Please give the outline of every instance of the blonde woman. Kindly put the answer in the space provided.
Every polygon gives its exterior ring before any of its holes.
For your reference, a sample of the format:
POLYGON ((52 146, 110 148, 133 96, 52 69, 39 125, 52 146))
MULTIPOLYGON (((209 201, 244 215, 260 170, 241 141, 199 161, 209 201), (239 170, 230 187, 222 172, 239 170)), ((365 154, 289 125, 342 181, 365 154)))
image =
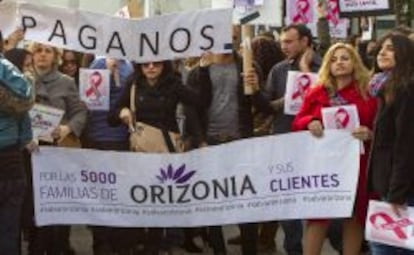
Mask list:
MULTIPOLYGON (((372 135, 372 127, 377 108, 376 100, 368 95, 367 87, 369 80, 369 75, 368 71, 364 66, 357 52, 351 45, 340 43, 335 43, 327 52, 324 58, 319 74, 319 80, 317 85, 312 88, 305 97, 303 106, 293 121, 292 128, 294 131, 303 130, 309 130, 311 134, 317 137, 323 137, 323 128, 321 113, 322 108, 341 105, 354 104, 357 108, 360 120, 360 127, 353 131, 353 136, 363 141, 365 146, 365 152, 369 151, 368 143, 372 135)), ((357 196, 356 203, 352 217, 343 220, 343 255, 355 255, 360 254, 360 250, 363 237, 363 228, 365 221, 368 200, 368 196, 366 186, 366 164, 368 157, 367 153, 361 155, 359 179, 357 189, 357 196)), ((329 219, 319 220, 308 220, 305 235, 305 242, 304 255, 316 255, 320 254, 329 224, 329 219)))
MULTIPOLYGON (((61 123, 52 134, 54 141, 52 145, 61 144, 70 137, 80 137, 83 129, 86 123, 87 111, 85 104, 81 102, 74 80, 58 71, 58 66, 60 62, 61 54, 59 50, 53 47, 37 43, 32 43, 28 49, 32 52, 33 60, 33 67, 36 81, 35 86, 35 102, 64 110, 65 114, 61 123)), ((70 254, 69 239, 69 227, 63 226, 51 226, 53 227, 35 228, 30 239, 29 248, 31 254, 70 254)))

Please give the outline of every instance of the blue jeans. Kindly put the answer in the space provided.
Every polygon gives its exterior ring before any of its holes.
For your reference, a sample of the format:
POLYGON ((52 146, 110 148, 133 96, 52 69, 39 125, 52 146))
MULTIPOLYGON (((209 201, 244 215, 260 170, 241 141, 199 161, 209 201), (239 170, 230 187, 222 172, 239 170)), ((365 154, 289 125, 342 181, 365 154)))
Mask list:
POLYGON ((370 246, 371 254, 374 255, 414 255, 414 251, 397 247, 374 242, 370 242, 370 246))
POLYGON ((0 162, 2 174, 0 178, 0 253, 3 255, 18 255, 20 252, 20 217, 23 198, 24 197, 25 185, 23 165, 22 152, 16 149, 9 150, 0 150, 0 162), (10 179, 10 175, 2 175, 6 172, 13 172, 14 177, 10 179))

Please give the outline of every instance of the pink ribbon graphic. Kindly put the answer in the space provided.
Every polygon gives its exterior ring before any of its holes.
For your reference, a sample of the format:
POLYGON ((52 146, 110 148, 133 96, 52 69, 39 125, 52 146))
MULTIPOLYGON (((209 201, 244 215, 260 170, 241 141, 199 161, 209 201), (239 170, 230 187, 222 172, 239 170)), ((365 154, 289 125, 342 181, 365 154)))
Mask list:
POLYGON ((92 73, 89 78, 89 82, 90 86, 87 88, 86 92, 86 96, 89 97, 93 94, 95 95, 98 100, 101 96, 101 92, 100 94, 99 88, 101 85, 103 80, 100 72, 96 71, 92 73))
POLYGON ((337 0, 329 0, 327 5, 328 9, 327 20, 331 22, 336 26, 339 24, 339 9, 337 0))
POLYGON ((308 0, 297 0, 296 3, 297 12, 295 16, 293 18, 293 23, 305 23, 305 24, 310 22, 308 18, 308 13, 310 10, 310 5, 308 0))
POLYGON ((311 85, 312 81, 308 74, 302 74, 296 79, 296 83, 295 85, 296 89, 294 93, 292 95, 292 99, 294 100, 300 97, 302 99, 303 99, 305 94, 311 85))
POLYGON ((340 108, 335 112, 334 116, 336 125, 338 129, 345 129, 348 125, 350 121, 350 117, 348 112, 343 108, 340 108))
POLYGON ((397 221, 395 220, 389 215, 383 212, 382 212, 371 215, 369 219, 371 223, 375 228, 384 230, 393 231, 398 238, 401 239, 406 239, 408 238, 403 229, 404 228, 408 226, 414 224, 407 218, 405 218, 397 221), (386 222, 385 223, 380 225, 377 225, 377 221, 379 218, 386 222))

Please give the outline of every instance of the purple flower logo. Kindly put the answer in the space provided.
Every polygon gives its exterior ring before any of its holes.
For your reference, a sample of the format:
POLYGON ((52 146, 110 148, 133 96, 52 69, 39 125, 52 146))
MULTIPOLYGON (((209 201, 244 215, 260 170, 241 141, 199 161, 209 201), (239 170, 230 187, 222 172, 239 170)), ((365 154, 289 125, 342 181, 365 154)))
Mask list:
POLYGON ((184 164, 177 169, 175 171, 171 164, 169 164, 167 170, 166 170, 162 168, 160 170, 160 174, 155 177, 162 183, 164 183, 168 181, 172 182, 176 184, 182 184, 186 182, 194 175, 196 171, 195 170, 187 172, 185 171, 186 169, 186 165, 184 164))

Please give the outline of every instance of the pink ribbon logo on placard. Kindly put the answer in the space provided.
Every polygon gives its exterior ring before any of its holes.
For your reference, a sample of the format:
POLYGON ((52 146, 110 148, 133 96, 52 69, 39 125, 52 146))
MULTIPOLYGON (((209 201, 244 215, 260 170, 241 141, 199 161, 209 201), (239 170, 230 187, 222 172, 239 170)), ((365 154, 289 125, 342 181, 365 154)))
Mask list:
POLYGON ((371 223, 375 228, 383 230, 392 231, 394 232, 396 236, 400 239, 406 239, 408 238, 406 234, 403 229, 404 228, 408 226, 414 224, 407 218, 405 218, 400 220, 396 220, 394 219, 389 215, 384 212, 381 212, 371 215, 369 219, 371 223), (377 224, 377 219, 382 219, 385 223, 381 224, 377 224))
POLYGON ((296 3, 297 12, 295 16, 293 18, 293 23, 305 23, 305 24, 310 22, 308 18, 308 13, 310 10, 310 5, 308 0, 297 0, 296 3))
POLYGON ((292 95, 292 99, 294 100, 298 98, 299 98, 303 99, 305 94, 310 87, 312 82, 311 77, 307 74, 303 74, 296 78, 295 89, 296 87, 296 89, 292 95))
POLYGON ((334 117, 337 129, 343 129, 347 127, 350 121, 350 116, 348 112, 343 108, 340 108, 335 112, 334 117))
POLYGON ((339 24, 339 9, 337 0, 329 0, 327 4, 327 9, 328 13, 326 19, 331 22, 336 26, 339 24))
POLYGON ((101 96, 101 92, 100 94, 99 88, 102 84, 103 81, 101 73, 97 71, 96 71, 92 73, 89 78, 89 86, 86 90, 86 96, 89 97, 94 94, 97 99, 99 99, 101 96))

